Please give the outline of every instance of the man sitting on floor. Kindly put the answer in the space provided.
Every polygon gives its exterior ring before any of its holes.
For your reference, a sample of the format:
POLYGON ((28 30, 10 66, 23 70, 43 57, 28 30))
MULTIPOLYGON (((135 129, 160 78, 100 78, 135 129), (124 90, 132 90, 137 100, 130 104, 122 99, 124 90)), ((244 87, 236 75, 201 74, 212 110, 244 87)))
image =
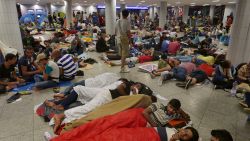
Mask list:
POLYGON ((35 59, 34 61, 34 49, 32 47, 28 47, 25 49, 24 56, 21 57, 18 62, 18 66, 20 75, 26 80, 24 81, 34 81, 34 75, 42 73, 42 71, 36 63, 34 63, 35 59))
POLYGON ((18 77, 17 76, 15 71, 15 67, 17 60, 17 56, 13 54, 8 54, 5 56, 5 60, 4 62, 0 67, 0 93, 4 93, 16 87, 21 83, 25 82, 26 81, 18 77))
POLYGON ((55 62, 57 62, 57 64, 60 70, 60 80, 63 81, 69 81, 74 79, 76 74, 77 68, 76 62, 75 64, 73 57, 71 56, 73 55, 68 54, 62 55, 60 51, 61 50, 54 50, 51 55, 55 62))
POLYGON ((40 75, 36 77, 35 78, 35 82, 36 80, 35 86, 34 86, 36 90, 44 89, 48 88, 55 87, 58 85, 59 79, 59 69, 58 65, 54 62, 49 60, 44 53, 42 53, 38 55, 36 61, 37 59, 37 61, 41 67, 43 71, 43 75, 42 76, 40 75))

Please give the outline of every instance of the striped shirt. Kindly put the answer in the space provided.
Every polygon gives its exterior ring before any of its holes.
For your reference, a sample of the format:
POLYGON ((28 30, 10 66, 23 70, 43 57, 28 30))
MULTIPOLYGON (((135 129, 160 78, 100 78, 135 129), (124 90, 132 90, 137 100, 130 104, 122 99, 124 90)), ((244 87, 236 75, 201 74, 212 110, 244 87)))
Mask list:
POLYGON ((64 72, 64 74, 63 74, 65 78, 71 78, 75 76, 76 75, 77 67, 77 66, 74 61, 72 56, 70 54, 66 54, 60 58, 57 62, 58 65, 60 69, 62 68, 64 72))

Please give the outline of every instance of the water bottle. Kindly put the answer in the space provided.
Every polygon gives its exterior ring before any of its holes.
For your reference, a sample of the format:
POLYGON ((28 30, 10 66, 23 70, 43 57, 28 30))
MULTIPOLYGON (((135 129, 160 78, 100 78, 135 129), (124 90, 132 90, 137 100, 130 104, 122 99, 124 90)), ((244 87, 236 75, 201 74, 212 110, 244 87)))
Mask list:
POLYGON ((231 96, 235 96, 237 92, 237 84, 236 80, 233 84, 233 86, 231 90, 231 96))

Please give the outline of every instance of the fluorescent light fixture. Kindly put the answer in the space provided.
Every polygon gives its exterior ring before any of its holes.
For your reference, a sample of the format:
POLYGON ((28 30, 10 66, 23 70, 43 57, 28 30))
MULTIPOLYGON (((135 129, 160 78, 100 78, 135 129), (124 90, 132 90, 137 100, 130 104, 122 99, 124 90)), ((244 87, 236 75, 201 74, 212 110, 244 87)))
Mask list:
POLYGON ((235 4, 237 2, 234 1, 232 1, 227 3, 231 4, 235 4))
POLYGON ((203 4, 203 6, 209 6, 211 4, 203 4))
POLYGON ((221 1, 219 0, 212 0, 214 1, 211 1, 215 3, 221 1))
POLYGON ((190 3, 190 5, 195 5, 197 3, 190 3))
MULTIPOLYGON (((140 6, 140 8, 138 4, 138 7, 130 6, 126 6, 126 9, 135 9, 144 10, 148 10, 148 7, 146 7, 140 6)), ((105 9, 105 6, 103 5, 98 5, 97 8, 100 9, 105 9)), ((118 6, 115 8, 120 9, 120 7, 118 6)))

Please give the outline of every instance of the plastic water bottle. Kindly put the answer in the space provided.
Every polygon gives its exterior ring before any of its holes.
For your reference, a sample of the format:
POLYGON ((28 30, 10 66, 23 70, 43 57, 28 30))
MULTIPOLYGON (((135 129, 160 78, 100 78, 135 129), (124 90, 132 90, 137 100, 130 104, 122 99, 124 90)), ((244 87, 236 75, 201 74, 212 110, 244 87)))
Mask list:
POLYGON ((237 92, 237 84, 236 80, 233 84, 233 86, 231 90, 231 96, 235 96, 237 92))

